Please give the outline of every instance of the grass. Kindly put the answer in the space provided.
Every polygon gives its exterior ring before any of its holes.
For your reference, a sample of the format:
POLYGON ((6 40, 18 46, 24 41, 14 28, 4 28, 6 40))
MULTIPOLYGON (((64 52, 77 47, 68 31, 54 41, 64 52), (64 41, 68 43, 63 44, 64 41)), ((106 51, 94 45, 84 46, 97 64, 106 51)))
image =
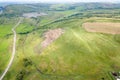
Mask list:
POLYGON ((3 37, 7 35, 7 34, 11 34, 11 28, 12 26, 10 24, 8 28, 8 25, 0 25, 0 37, 3 37))
POLYGON ((12 47, 11 49, 12 45, 11 47, 12 43, 11 45, 12 39, 11 41, 12 38, 11 37, 7 38, 2 38, 4 37, 0 38, 0 56, 1 54, 0 59, 0 74, 3 72, 6 67, 9 60, 11 56, 11 51, 12 47))
POLYGON ((84 23, 83 26, 88 32, 96 32, 103 33, 116 34, 120 34, 119 31, 120 33, 119 29, 120 29, 119 25, 120 25, 119 23, 114 23, 108 22, 110 23, 105 22, 99 23, 101 22, 93 22, 95 23, 91 22, 93 23, 84 23))
POLYGON ((73 74, 82 74, 79 76, 85 77, 83 78, 78 78, 80 79, 89 80, 89 79, 93 80, 100 79, 103 77, 106 79, 110 80, 105 73, 113 70, 113 71, 117 68, 115 67, 116 65, 118 69, 119 71, 120 67, 116 64, 120 64, 118 56, 119 56, 119 44, 113 40, 112 36, 103 34, 93 33, 88 33, 83 31, 82 28, 78 28, 76 29, 69 30, 61 37, 45 50, 42 54, 42 58, 38 58, 40 59, 39 61, 41 62, 40 69, 43 69, 43 71, 46 71, 46 69, 49 70, 45 73, 59 74, 58 75, 62 74, 66 75, 73 74), (94 77, 97 76, 99 77, 94 77), (112 52, 111 50, 112 48, 112 52), (117 60, 116 58, 117 56, 117 60), (44 64, 46 65, 43 65, 44 64))
POLYGON ((31 79, 40 80, 38 79, 45 80, 62 80, 60 79, 67 80, 71 80, 69 79, 77 80, 81 80, 79 79, 86 80, 100 80, 103 78, 106 80, 113 80, 110 75, 109 73, 113 71, 119 71, 120 69, 119 63, 120 58, 120 54, 119 50, 120 46, 119 39, 119 35, 112 35, 108 34, 94 33, 86 32, 82 27, 82 23, 87 21, 89 20, 81 19, 73 19, 62 22, 53 23, 49 25, 51 29, 60 27, 64 29, 65 33, 59 38, 49 46, 41 53, 40 48, 41 50, 41 43, 43 39, 42 39, 40 30, 37 31, 26 35, 18 35, 17 48, 17 53, 13 64, 10 70, 7 74, 5 78, 5 80, 9 79, 12 80, 16 80, 16 76, 22 71, 26 71, 23 77, 23 79, 28 80, 26 79, 31 79), (25 67, 23 59, 25 59, 25 58, 29 59, 33 62, 32 66, 25 67), (20 67, 15 67, 18 66, 20 67), (39 72, 41 71, 42 73, 39 72))
MULTIPOLYGON (((46 16, 38 17, 40 18, 24 19, 23 21, 17 28, 16 30, 18 34, 17 35, 17 49, 15 58, 13 64, 4 79, 5 80, 58 80, 102 80, 103 78, 106 80, 114 80, 113 76, 109 73, 114 71, 119 73, 120 69, 120 49, 120 36, 119 34, 115 35, 100 33, 92 33, 88 32, 82 28, 82 24, 86 22, 120 22, 120 20, 119 19, 111 18, 107 18, 103 17, 104 15, 108 15, 107 13, 102 15, 102 17, 103 18, 94 16, 96 17, 89 18, 89 16, 85 16, 90 13, 91 16, 92 12, 88 10, 87 12, 82 11, 83 15, 76 15, 77 11, 80 10, 84 9, 84 7, 79 7, 75 10, 59 11, 47 11, 49 14, 46 16), (44 32, 50 29, 54 29, 56 28, 61 28, 64 30, 64 34, 61 36, 44 50, 45 51, 41 51, 41 42, 44 40, 43 35, 44 32), (74 15, 71 17, 66 17, 71 15, 72 14, 74 15), (65 17, 67 18, 62 18, 65 17)), ((10 21, 11 22, 10 24, 6 24, 0 25, 0 42, 1 40, 0 47, 0 72, 1 74, 7 64, 10 57, 12 41, 13 36, 10 35, 6 36, 6 35, 11 33, 11 29, 15 21, 10 21)), ((56 5, 52 7, 55 8, 61 9, 61 5, 56 5)), ((93 12, 98 16, 97 11, 93 12)))
POLYGON ((17 21, 14 21, 18 19, 10 19, 6 20, 6 22, 1 24, 0 27, 0 76, 5 69, 6 68, 10 58, 11 57, 12 47, 13 44, 12 43, 13 40, 12 31, 11 32, 13 25, 14 27, 14 23, 12 23, 17 21), (10 20, 12 22, 7 22, 10 20))

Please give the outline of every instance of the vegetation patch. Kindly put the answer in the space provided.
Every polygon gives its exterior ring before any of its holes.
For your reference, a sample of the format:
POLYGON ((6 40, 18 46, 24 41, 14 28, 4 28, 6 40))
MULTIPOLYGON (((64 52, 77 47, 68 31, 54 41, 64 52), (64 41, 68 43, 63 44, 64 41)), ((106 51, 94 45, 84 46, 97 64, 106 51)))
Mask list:
POLYGON ((0 71, 0 75, 4 71, 8 63, 11 56, 12 43, 13 39, 13 35, 11 30, 18 20, 23 14, 27 14, 31 18, 24 18, 20 25, 16 29, 17 34, 16 51, 16 55, 13 64, 4 78, 4 80, 115 80, 113 74, 114 72, 118 74, 120 71, 120 36, 119 32, 120 26, 119 28, 120 18, 120 4, 93 3, 86 3, 64 4, 48 4, 38 3, 36 4, 12 4, 5 7, 4 8, 3 12, 0 16, 0 71), (95 30, 94 33, 89 31, 85 31, 84 27, 85 23, 88 27, 94 27, 90 30, 95 30), (47 14, 46 16, 40 16, 41 11, 47 14), (100 34, 102 33, 109 33, 107 34, 100 34), (110 31, 114 29, 116 31, 110 31))
POLYGON ((103 23, 99 22, 87 23, 89 22, 85 23, 84 22, 83 27, 89 32, 98 32, 102 33, 115 34, 120 34, 120 23, 116 23, 102 22, 103 23))

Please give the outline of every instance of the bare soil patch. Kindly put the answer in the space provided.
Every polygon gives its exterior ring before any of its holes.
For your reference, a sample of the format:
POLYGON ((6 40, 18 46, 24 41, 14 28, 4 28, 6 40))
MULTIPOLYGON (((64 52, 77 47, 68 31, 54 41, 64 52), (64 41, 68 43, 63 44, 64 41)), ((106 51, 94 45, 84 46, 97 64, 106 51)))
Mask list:
POLYGON ((45 39, 41 44, 42 48, 45 48, 54 41, 61 36, 62 33, 63 35, 63 30, 59 28, 58 29, 50 30, 44 33, 44 37, 45 39))
POLYGON ((92 22, 94 23, 86 22, 88 23, 84 23, 83 26, 85 29, 86 30, 89 32, 98 32, 102 33, 115 34, 120 34, 120 23, 116 23, 106 22, 92 22))

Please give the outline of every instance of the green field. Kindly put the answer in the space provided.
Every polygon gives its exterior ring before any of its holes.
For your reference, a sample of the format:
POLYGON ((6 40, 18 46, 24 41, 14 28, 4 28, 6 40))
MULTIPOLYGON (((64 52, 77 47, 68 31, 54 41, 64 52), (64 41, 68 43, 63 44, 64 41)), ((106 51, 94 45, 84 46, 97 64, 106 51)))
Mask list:
MULTIPOLYGON (((50 10, 45 11, 50 14, 46 15, 48 16, 42 16, 35 18, 24 18, 21 24, 16 28, 17 34, 17 38, 16 55, 13 64, 4 79, 5 80, 115 80, 114 76, 111 75, 111 72, 119 72, 120 70, 120 34, 116 34, 114 35, 110 34, 98 33, 87 32, 82 26, 83 23, 90 22, 115 22, 119 23, 120 21, 118 17, 119 16, 117 13, 120 11, 117 9, 110 10, 105 8, 104 10, 99 9, 95 9, 84 11, 88 8, 84 6, 80 7, 77 6, 75 9, 69 10, 69 6, 74 6, 72 5, 66 5, 61 4, 57 5, 48 5, 50 6, 50 10), (56 40, 42 51, 40 50, 42 49, 41 44, 43 40, 44 42, 44 32, 45 32, 52 29, 58 29, 56 28, 60 28, 64 30, 64 33, 56 40), (114 11, 117 15, 113 15, 114 11), (112 11, 108 14, 107 11, 112 11), (61 8, 61 6, 63 6, 66 8, 61 8), (99 15, 102 14, 104 15, 99 15)), ((15 24, 18 20, 18 17, 14 16, 16 17, 10 18, 11 22, 7 22, 8 24, 3 23, 5 24, 0 25, 0 74, 2 73, 10 58, 11 49, 12 45, 12 39, 13 37, 11 29, 15 24)), ((12 6, 13 7, 16 5, 12 6)))

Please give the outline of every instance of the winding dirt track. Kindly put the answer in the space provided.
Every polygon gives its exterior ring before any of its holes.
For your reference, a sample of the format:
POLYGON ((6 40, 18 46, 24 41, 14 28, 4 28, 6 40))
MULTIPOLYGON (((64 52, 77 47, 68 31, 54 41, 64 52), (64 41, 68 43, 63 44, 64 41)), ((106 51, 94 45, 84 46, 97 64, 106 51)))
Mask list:
POLYGON ((14 33, 13 42, 12 55, 7 67, 4 71, 0 78, 0 80, 2 80, 8 71, 11 66, 15 56, 16 48, 16 38, 17 38, 15 29, 16 29, 17 26, 21 23, 22 19, 21 17, 20 19, 17 23, 12 29, 13 35, 14 33))

